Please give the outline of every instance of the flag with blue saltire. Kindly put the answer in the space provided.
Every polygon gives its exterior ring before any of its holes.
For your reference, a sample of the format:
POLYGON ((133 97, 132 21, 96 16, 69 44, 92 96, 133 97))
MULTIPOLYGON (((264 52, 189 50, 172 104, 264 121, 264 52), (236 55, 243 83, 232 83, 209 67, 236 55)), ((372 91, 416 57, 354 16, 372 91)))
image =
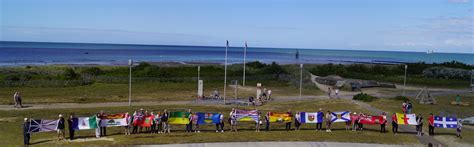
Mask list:
POLYGON ((448 117, 434 116, 434 126, 440 128, 456 128, 457 126, 457 118, 453 117, 448 117))
POLYGON ((221 122, 220 119, 220 115, 222 114, 216 113, 208 113, 198 112, 196 113, 197 117, 197 123, 200 124, 217 124, 221 122))
POLYGON ((28 132, 32 133, 33 132, 41 132, 56 131, 57 129, 58 124, 58 120, 36 120, 32 119, 31 121, 30 119, 30 123, 28 132))
POLYGON ((331 112, 331 122, 347 122, 351 120, 350 117, 350 112, 348 111, 342 111, 338 112, 331 112))
POLYGON ((302 123, 319 123, 323 122, 323 112, 300 112, 301 122, 302 123))
POLYGON ((255 121, 255 122, 259 121, 259 119, 258 110, 240 110, 236 109, 234 114, 236 118, 237 121, 255 121))

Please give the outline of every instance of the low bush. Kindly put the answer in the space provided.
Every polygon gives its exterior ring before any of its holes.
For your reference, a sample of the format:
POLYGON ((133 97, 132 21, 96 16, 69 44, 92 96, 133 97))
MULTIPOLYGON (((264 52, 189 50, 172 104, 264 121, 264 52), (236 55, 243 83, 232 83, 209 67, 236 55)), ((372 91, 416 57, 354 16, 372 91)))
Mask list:
POLYGON ((354 96, 353 95, 353 100, 357 100, 366 102, 370 102, 375 100, 379 98, 372 96, 365 93, 360 93, 358 94, 354 96))

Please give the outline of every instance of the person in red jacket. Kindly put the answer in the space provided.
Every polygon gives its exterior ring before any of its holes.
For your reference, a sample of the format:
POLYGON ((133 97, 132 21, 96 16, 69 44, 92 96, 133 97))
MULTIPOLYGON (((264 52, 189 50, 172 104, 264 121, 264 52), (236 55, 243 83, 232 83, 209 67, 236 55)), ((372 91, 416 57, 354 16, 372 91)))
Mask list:
POLYGON ((396 113, 393 113, 392 118, 391 116, 392 122, 392 132, 395 134, 397 134, 398 130, 397 118, 396 113))
POLYGON ((430 136, 434 135, 434 117, 432 113, 430 113, 430 115, 428 119, 429 125, 429 134, 430 136))

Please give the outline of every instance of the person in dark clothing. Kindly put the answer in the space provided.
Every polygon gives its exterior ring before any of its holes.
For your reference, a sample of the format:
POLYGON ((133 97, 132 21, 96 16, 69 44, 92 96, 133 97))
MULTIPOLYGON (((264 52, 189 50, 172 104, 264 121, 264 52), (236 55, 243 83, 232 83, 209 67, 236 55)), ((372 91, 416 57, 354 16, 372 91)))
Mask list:
POLYGON ((265 130, 268 131, 269 131, 270 125, 270 121, 269 114, 267 111, 267 114, 265 116, 265 124, 266 122, 265 130))
POLYGON ((70 140, 74 140, 74 132, 75 134, 74 130, 75 132, 74 127, 74 114, 70 114, 70 116, 68 120, 68 124, 69 136, 70 140))
POLYGON ((396 113, 393 113, 392 118, 391 116, 392 122, 392 130, 393 134, 397 134, 398 130, 397 118, 396 113))
POLYGON ((28 118, 24 118, 23 128, 24 144, 26 146, 30 145, 29 144, 30 136, 29 128, 30 124, 28 118))
MULTIPOLYGON (((287 122, 286 125, 286 131, 292 130, 291 129, 291 122, 287 122)), ((287 114, 288 113, 290 117, 293 117, 291 110, 288 110, 287 114)))
POLYGON ((65 139, 65 120, 62 115, 63 114, 59 114, 59 116, 57 128, 57 134, 58 140, 62 140, 65 139))
POLYGON ((423 118, 421 114, 418 114, 418 116, 416 116, 416 120, 417 124, 416 126, 417 136, 422 136, 423 121, 423 118))
MULTIPOLYGON (((101 136, 106 136, 106 127, 104 126, 103 128, 101 125, 100 129, 101 131, 100 135, 101 133, 101 136)), ((101 119, 105 117, 105 114, 102 109, 100 112, 100 117, 101 119)), ((100 126, 100 124, 98 125, 100 126)))
POLYGON ((384 112, 383 111, 382 116, 383 120, 382 121, 380 127, 381 125, 380 133, 385 133, 386 132, 386 128, 385 127, 387 122, 386 113, 384 112))
POLYGON ((188 118, 189 122, 190 123, 186 124, 186 132, 190 132, 189 133, 193 132, 193 126, 192 128, 193 124, 193 114, 190 108, 188 111, 189 115, 188 118))
MULTIPOLYGON (((317 117, 317 120, 323 120, 324 116, 324 111, 323 113, 322 108, 319 108, 319 110, 317 114, 321 114, 322 115, 317 115, 318 119, 317 117)), ((323 122, 322 121, 318 121, 316 124, 316 129, 317 131, 321 131, 322 129, 322 124, 323 122)))

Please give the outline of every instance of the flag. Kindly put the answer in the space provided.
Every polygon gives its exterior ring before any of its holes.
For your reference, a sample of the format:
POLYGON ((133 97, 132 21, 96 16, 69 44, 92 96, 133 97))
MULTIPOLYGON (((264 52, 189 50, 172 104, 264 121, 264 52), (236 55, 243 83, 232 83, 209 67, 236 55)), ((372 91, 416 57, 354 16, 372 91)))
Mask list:
POLYGON ((434 116, 434 126, 440 128, 456 128, 457 126, 457 118, 453 117, 446 117, 434 116))
POLYGON ((149 116, 145 116, 142 122, 139 126, 144 127, 151 127, 152 123, 153 123, 154 115, 147 115, 149 116))
POLYGON ((292 122, 292 118, 294 118, 288 113, 283 113, 269 112, 269 117, 270 115, 269 120, 271 122, 292 122))
POLYGON ((198 112, 196 113, 197 117, 197 123, 200 124, 216 124, 220 123, 220 118, 221 114, 217 113, 208 113, 198 112))
POLYGON ((350 121, 350 112, 348 111, 341 111, 339 112, 331 112, 331 122, 346 122, 350 121))
POLYGON ((74 121, 73 125, 74 130, 79 130, 90 129, 94 129, 98 127, 98 121, 96 116, 92 116, 90 117, 84 117, 74 118, 73 121, 74 121))
POLYGON ((258 110, 240 110, 236 109, 235 112, 235 114, 237 121, 255 121, 255 122, 259 121, 259 119, 258 110))
POLYGON ((191 123, 189 121, 189 117, 190 113, 188 112, 170 112, 168 123, 169 121, 169 124, 187 124, 191 123))
POLYGON ((397 121, 398 124, 405 125, 417 125, 416 118, 416 114, 404 114, 396 113, 397 121))
POLYGON ((323 112, 300 112, 301 122, 302 123, 322 123, 323 121, 323 112))
POLYGON ((145 116, 141 113, 137 113, 134 115, 134 119, 132 123, 133 126, 142 126, 140 125, 144 123, 144 120, 145 116))
POLYGON ((101 128, 102 127, 111 126, 127 126, 127 116, 124 114, 115 114, 111 115, 106 115, 102 116, 100 123, 101 128))
POLYGON ((370 124, 372 125, 381 124, 385 121, 384 120, 383 116, 366 116, 364 117, 363 117, 359 119, 359 123, 364 124, 370 124))
POLYGON ((30 123, 28 132, 32 133, 33 132, 41 132, 56 131, 57 129, 58 124, 58 120, 32 120, 34 119, 30 120, 30 123))

